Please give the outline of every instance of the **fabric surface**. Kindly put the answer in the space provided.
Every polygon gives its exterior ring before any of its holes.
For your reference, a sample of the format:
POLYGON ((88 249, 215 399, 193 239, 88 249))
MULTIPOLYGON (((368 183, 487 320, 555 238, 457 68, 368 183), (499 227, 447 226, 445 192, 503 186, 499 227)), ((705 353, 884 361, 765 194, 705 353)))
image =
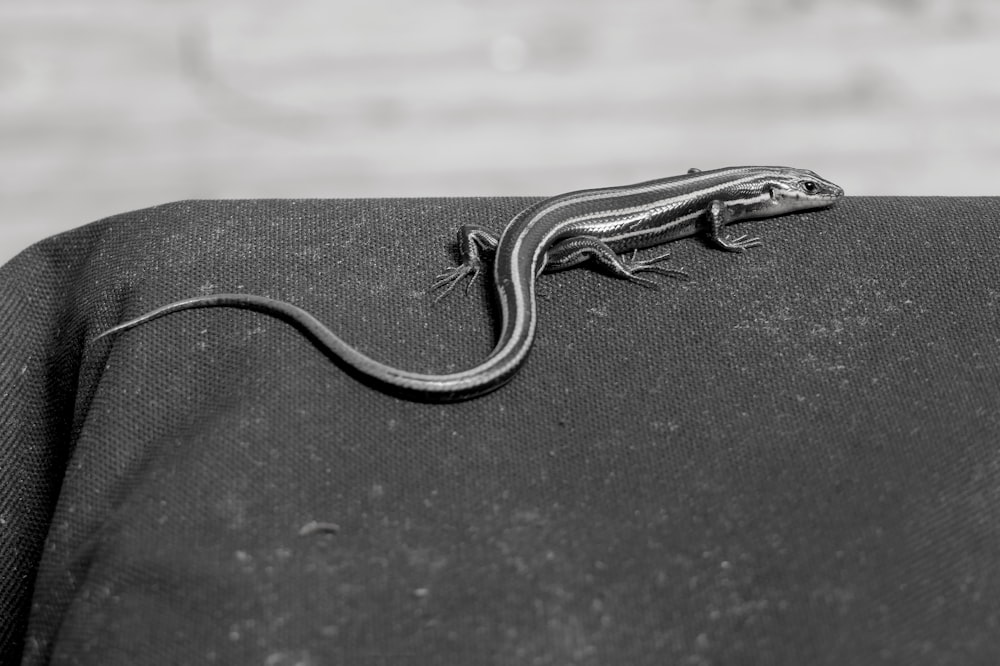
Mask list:
POLYGON ((106 219, 34 245, 0 270, 0 635, 3 663, 44 664, 846 664, 1000 664, 1000 226, 1000 198, 849 198, 828 210, 745 224, 765 244, 740 256, 720 252, 695 239, 672 243, 672 262, 693 276, 652 291, 582 269, 541 277, 538 340, 523 370, 504 389, 470 402, 448 405, 411 403, 366 387, 339 370, 293 327, 267 316, 228 308, 183 312, 95 342, 97 332, 157 306, 201 293, 246 292, 287 300, 306 309, 374 358, 414 370, 438 372, 468 368, 488 354, 497 322, 484 281, 435 305, 427 287, 444 266, 457 225, 475 221, 498 229, 531 199, 206 201, 176 203, 106 219))

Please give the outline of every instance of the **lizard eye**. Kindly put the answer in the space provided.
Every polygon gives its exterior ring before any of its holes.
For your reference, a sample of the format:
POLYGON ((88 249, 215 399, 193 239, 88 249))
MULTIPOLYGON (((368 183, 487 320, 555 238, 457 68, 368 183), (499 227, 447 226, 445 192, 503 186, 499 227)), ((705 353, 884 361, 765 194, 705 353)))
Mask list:
POLYGON ((819 190, 819 186, 814 181, 804 180, 801 185, 803 190, 807 193, 811 194, 815 193, 819 190))

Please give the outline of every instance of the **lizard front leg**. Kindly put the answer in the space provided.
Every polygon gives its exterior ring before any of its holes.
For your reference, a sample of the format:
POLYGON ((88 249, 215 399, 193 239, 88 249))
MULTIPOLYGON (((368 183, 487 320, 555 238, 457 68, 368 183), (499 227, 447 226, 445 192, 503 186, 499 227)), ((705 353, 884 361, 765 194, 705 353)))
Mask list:
POLYGON ((708 220, 708 226, 707 233, 710 241, 721 249, 732 252, 743 252, 748 249, 762 244, 760 238, 747 235, 742 235, 735 238, 731 238, 725 234, 725 227, 730 220, 730 214, 726 205, 722 201, 716 200, 711 203, 707 212, 708 220))

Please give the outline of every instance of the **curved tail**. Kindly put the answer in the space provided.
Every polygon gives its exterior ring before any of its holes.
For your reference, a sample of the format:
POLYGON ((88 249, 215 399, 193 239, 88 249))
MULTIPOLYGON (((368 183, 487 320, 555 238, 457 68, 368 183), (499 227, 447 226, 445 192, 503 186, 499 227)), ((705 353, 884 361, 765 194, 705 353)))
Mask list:
POLYGON ((344 370, 359 380, 385 392, 413 400, 433 402, 454 402, 481 396, 502 386, 514 375, 530 347, 530 339, 527 345, 498 345, 484 362, 468 370, 452 374, 438 375, 409 372, 381 363, 362 353, 342 339, 307 311, 288 302, 250 294, 216 294, 189 298, 165 305, 117 325, 97 335, 93 341, 123 332, 164 316, 181 311, 200 308, 231 307, 254 311, 273 316, 294 326, 312 340, 314 344, 344 370))

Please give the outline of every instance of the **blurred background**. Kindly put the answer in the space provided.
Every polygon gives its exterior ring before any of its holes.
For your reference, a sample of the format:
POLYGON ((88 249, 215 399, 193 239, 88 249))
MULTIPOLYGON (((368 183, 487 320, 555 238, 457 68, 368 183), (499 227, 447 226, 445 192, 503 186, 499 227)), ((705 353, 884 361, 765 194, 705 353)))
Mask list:
POLYGON ((0 264, 40 238, 116 213, 184 198, 365 197, 519 194, 540 195, 660 177, 687 170, 741 164, 784 164, 813 169, 856 195, 1000 195, 1000 4, 994 0, 505 0, 45 0, 38 2, 0 0, 0 264))

